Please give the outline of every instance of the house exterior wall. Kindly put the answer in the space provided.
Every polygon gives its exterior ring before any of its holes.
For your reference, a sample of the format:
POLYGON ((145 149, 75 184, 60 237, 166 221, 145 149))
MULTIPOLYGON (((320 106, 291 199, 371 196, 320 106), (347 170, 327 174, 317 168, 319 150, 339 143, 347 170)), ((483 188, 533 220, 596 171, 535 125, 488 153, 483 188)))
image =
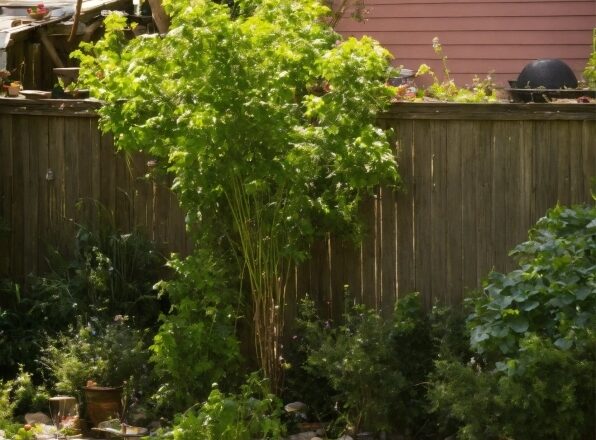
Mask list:
POLYGON ((506 84, 507 80, 514 79, 528 62, 541 58, 560 58, 569 64, 579 78, 592 48, 592 30, 596 25, 596 0, 525 0, 509 1, 487 0, 365 0, 367 13, 365 21, 360 23, 348 18, 343 19, 336 28, 341 34, 355 36, 370 35, 382 43, 394 56, 393 64, 416 70, 421 63, 429 64, 437 73, 442 70, 432 47, 432 38, 438 37, 448 58, 448 65, 458 85, 470 84, 474 75, 484 77, 489 71, 494 71, 493 79, 500 84, 506 84))

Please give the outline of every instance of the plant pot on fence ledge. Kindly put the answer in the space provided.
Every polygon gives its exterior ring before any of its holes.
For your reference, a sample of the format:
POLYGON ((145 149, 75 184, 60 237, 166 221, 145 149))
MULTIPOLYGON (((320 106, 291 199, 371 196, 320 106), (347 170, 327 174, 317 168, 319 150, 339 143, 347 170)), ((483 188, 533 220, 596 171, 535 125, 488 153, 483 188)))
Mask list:
POLYGON ((102 422, 112 419, 120 419, 123 413, 122 396, 123 386, 114 387, 87 386, 83 388, 86 405, 87 418, 91 423, 93 427, 97 427, 102 422))

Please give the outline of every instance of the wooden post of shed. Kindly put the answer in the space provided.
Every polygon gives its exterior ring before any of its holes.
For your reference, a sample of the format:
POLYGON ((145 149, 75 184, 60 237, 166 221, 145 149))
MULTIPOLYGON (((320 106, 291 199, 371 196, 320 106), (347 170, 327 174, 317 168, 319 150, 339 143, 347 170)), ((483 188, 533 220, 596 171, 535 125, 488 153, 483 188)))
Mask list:
POLYGON ((52 42, 48 36, 47 32, 45 28, 41 28, 37 31, 39 32, 40 39, 42 43, 47 51, 52 61, 56 67, 65 67, 57 52, 52 42))

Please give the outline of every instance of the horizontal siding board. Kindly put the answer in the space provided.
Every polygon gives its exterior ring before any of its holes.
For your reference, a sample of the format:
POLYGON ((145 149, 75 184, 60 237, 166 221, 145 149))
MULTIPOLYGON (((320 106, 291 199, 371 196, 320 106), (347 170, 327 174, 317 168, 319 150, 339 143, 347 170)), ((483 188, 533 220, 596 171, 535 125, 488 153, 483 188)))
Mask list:
MULTIPOLYGON (((510 60, 506 59, 496 60, 459 60, 449 58, 448 63, 449 68, 452 73, 477 74, 484 74, 491 70, 495 70, 498 73, 514 73, 517 75, 529 60, 510 60)), ((416 58, 407 59, 403 57, 397 56, 392 63, 415 69, 422 63, 426 63, 437 72, 442 72, 440 61, 432 59, 416 58)), ((565 60, 576 73, 576 75, 580 74, 585 64, 585 60, 565 60)))
MULTIPOLYGON (((450 50, 451 45, 459 45, 464 44, 472 46, 485 45, 514 45, 518 46, 531 45, 550 45, 563 43, 567 45, 582 45, 586 47, 591 37, 591 30, 576 30, 518 31, 514 33, 507 30, 499 31, 474 31, 474 38, 470 40, 470 33, 457 30, 443 31, 439 34, 434 30, 403 31, 396 30, 392 31, 374 31, 375 39, 390 44, 398 44, 423 45, 430 46, 434 37, 439 36, 442 44, 450 50)), ((366 32, 350 32, 349 34, 358 38, 368 34, 366 32)))
POLYGON ((492 4, 496 4, 507 3, 515 6, 520 5, 530 8, 534 6, 546 3, 564 3, 562 4, 576 3, 578 0, 524 0, 501 2, 493 0, 424 0, 420 1, 412 0, 370 0, 365 2, 367 6, 384 5, 398 5, 401 7, 405 7, 409 5, 418 5, 422 4, 432 6, 436 5, 449 4, 461 5, 463 8, 471 4, 486 4, 488 8, 492 4))
POLYGON ((574 15, 551 17, 516 16, 512 17, 495 17, 490 15, 485 17, 446 17, 432 18, 424 17, 415 19, 402 17, 394 18, 380 18, 370 19, 364 22, 357 22, 350 20, 345 20, 336 28, 341 32, 359 32, 392 31, 398 30, 407 31, 433 30, 436 32, 453 30, 468 31, 479 31, 494 30, 499 31, 558 30, 588 30, 593 28, 595 15, 574 15))
POLYGON ((381 18, 425 18, 470 17, 479 17, 483 18, 489 15, 496 17, 547 17, 577 15, 594 15, 594 1, 574 1, 572 2, 555 2, 535 3, 522 6, 514 2, 471 3, 464 6, 454 7, 450 3, 436 4, 423 4, 419 3, 406 5, 393 4, 377 5, 371 5, 367 7, 368 13, 366 17, 370 19, 381 18))
POLYGON ((559 58, 568 63, 579 78, 591 51, 592 31, 596 23, 596 0, 555 0, 545 1, 525 0, 500 2, 493 0, 430 0, 426 1, 402 0, 365 0, 366 20, 358 22, 348 18, 341 21, 336 29, 345 35, 360 37, 366 34, 376 39, 396 57, 393 63, 415 69, 422 63, 430 64, 434 69, 442 70, 432 49, 432 38, 438 36, 449 59, 449 67, 457 83, 470 83, 474 74, 483 75, 490 71, 494 71, 493 78, 498 84, 505 85, 508 79, 514 79, 524 66, 532 60, 543 58, 559 58))
MULTIPOLYGON (((590 49, 584 45, 528 45, 524 46, 514 45, 509 46, 499 45, 452 45, 444 47, 444 52, 450 62, 457 60, 500 60, 504 59, 513 60, 532 60, 542 58, 564 58, 586 60, 590 54, 590 49)), ((433 59, 437 57, 432 48, 432 44, 420 45, 394 44, 383 45, 397 57, 406 59, 425 58, 433 59)))

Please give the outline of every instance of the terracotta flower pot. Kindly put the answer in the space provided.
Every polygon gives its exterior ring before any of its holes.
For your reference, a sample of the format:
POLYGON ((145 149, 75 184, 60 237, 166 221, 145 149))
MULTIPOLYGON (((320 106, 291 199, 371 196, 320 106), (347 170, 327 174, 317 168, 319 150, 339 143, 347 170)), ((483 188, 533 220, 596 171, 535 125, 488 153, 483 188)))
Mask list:
POLYGON ((123 413, 122 396, 122 387, 83 387, 86 404, 86 410, 88 419, 95 428, 100 422, 112 419, 119 419, 123 413))

